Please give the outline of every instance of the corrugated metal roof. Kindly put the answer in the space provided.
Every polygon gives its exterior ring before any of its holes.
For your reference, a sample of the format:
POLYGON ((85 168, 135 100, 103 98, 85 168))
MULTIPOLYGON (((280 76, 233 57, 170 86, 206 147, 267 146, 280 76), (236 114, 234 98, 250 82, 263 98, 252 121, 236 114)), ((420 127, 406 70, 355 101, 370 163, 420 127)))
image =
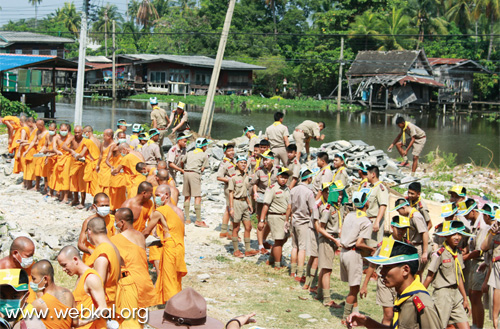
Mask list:
POLYGON ((4 41, 9 44, 19 42, 42 43, 74 43, 73 39, 66 38, 54 36, 35 33, 29 32, 7 31, 0 31, 0 38, 4 41))
POLYGON ((28 55, 6 54, 0 54, 0 71, 3 71, 16 68, 22 66, 29 64, 33 64, 39 62, 55 58, 54 56, 46 56, 28 55))
POLYGON ((112 63, 112 60, 108 58, 105 56, 86 56, 85 58, 87 62, 92 63, 112 63))
POLYGON ((447 58, 428 58, 429 62, 431 66, 438 65, 443 65, 445 64, 452 65, 466 61, 468 60, 466 59, 447 58))
POLYGON ((347 73, 348 76, 360 76, 384 74, 406 75, 420 55, 424 65, 429 67, 424 68, 430 72, 431 72, 430 67, 423 51, 419 50, 414 50, 410 51, 389 51, 385 52, 381 51, 360 51, 357 55, 355 60, 352 64, 347 73))
POLYGON ((413 76, 406 76, 398 81, 401 85, 405 85, 407 82, 411 82, 436 87, 445 87, 445 85, 436 81, 432 79, 419 77, 413 76))
MULTIPOLYGON (((195 56, 173 55, 164 55, 142 54, 127 54, 125 56, 137 59, 145 63, 152 62, 162 62, 162 61, 175 63, 183 65, 209 68, 213 68, 215 63, 215 59, 209 57, 203 56, 195 56)), ((221 68, 225 70, 263 70, 267 68, 265 67, 259 66, 236 61, 228 60, 223 60, 221 68)))

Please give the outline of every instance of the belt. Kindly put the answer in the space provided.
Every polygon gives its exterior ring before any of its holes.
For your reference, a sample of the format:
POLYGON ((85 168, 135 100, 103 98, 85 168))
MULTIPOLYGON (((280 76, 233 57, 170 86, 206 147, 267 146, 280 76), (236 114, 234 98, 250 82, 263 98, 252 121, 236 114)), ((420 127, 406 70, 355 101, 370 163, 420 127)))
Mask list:
POLYGON ((421 137, 418 138, 416 136, 415 139, 423 139, 427 137, 425 136, 421 137))
POLYGON ((163 128, 158 128, 156 129, 160 131, 167 130, 167 128, 165 127, 163 128))
POLYGON ((299 129, 295 129, 295 131, 299 132, 304 133, 304 131, 299 129))
POLYGON ((280 213, 268 212, 268 215, 286 215, 286 213, 280 213))
POLYGON ((196 171, 192 170, 184 170, 184 172, 189 172, 198 173, 196 171))
POLYGON ((241 201, 246 201, 247 198, 246 197, 236 198, 236 197, 233 199, 241 201))
POLYGON ((352 250, 356 250, 356 247, 354 246, 349 248, 342 247, 343 250, 348 251, 352 250))

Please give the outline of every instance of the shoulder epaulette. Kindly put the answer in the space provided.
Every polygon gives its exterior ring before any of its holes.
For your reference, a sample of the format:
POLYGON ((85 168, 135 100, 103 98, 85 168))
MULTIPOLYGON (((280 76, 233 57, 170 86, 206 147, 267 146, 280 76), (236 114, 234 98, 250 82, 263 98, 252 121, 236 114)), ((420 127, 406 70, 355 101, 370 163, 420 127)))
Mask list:
POLYGON ((377 248, 381 247, 382 246, 382 242, 380 242, 377 244, 377 248))
POLYGON ((413 302, 418 312, 420 312, 425 309, 425 305, 424 304, 418 296, 414 296, 413 298, 413 302))
POLYGON ((410 240, 409 239, 405 239, 405 243, 410 244, 412 244, 410 240))
POLYGON ((383 184, 379 184, 381 190, 384 191, 385 191, 383 184))
POLYGON ((273 184, 269 187, 272 188, 276 185, 274 184, 273 184))
POLYGON ((441 247, 439 250, 438 249, 436 253, 440 256, 445 250, 445 247, 441 247))

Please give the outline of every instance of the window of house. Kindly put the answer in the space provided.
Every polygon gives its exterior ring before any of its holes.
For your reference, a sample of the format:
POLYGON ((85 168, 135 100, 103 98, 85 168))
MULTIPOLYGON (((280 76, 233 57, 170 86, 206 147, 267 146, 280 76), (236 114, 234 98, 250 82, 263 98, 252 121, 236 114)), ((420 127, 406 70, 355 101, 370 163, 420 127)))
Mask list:
POLYGON ((156 71, 151 71, 150 74, 150 82, 155 83, 165 83, 166 81, 166 72, 156 71))
POLYGON ((57 56, 57 49, 51 49, 50 51, 50 55, 53 56, 57 56))
POLYGON ((228 82, 229 84, 238 85, 245 85, 249 83, 249 81, 248 74, 245 72, 230 72, 228 75, 228 82))
POLYGON ((170 69, 169 72, 169 81, 176 82, 190 83, 190 70, 180 69, 170 69))
POLYGON ((15 54, 22 54, 22 49, 16 49, 15 52, 15 54))
POLYGON ((210 84, 211 74, 210 72, 203 72, 198 71, 196 74, 195 78, 196 82, 194 82, 198 85, 208 85, 210 84))
POLYGON ((32 54, 35 55, 39 55, 39 49, 32 49, 32 54))

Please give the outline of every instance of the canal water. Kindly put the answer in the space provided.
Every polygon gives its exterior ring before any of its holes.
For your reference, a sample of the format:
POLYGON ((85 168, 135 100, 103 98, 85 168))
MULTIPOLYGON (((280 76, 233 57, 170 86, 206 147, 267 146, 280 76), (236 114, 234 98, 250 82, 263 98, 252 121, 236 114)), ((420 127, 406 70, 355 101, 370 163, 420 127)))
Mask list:
MULTIPOLYGON (((478 113, 445 116, 440 113, 427 113, 409 112, 404 116, 426 131, 427 141, 422 155, 425 155, 439 147, 440 152, 457 153, 456 163, 470 163, 472 159, 477 165, 485 165, 489 163, 491 153, 483 147, 489 148, 494 154, 493 164, 500 167, 500 119, 493 120, 478 113)), ((343 113, 317 112, 303 112, 290 110, 286 114, 284 123, 292 134, 294 128, 304 120, 324 121, 326 125, 325 134, 325 141, 342 140, 362 140, 371 145, 386 150, 398 133, 399 129, 394 123, 395 119, 400 113, 395 111, 381 112, 343 113)), ((95 100, 84 98, 83 124, 91 124, 97 132, 109 128, 116 129, 116 120, 123 119, 130 123, 150 123, 150 107, 147 102, 131 101, 117 101, 114 109, 111 101, 95 100)), ((237 113, 216 109, 211 134, 213 139, 229 139, 239 136, 243 133, 242 128, 247 125, 253 125, 257 132, 262 131, 273 122, 273 111, 237 113)), ((57 110, 56 115, 57 119, 73 122, 74 118, 74 100, 62 99, 56 106, 57 110)), ((192 128, 197 131, 201 118, 202 108, 188 105, 189 118, 192 128)), ((321 142, 312 141, 311 146, 315 147, 320 146, 321 142)), ((395 148, 389 156, 397 158, 397 152, 395 148)), ((172 107, 176 104, 160 104, 164 108, 172 107)))

